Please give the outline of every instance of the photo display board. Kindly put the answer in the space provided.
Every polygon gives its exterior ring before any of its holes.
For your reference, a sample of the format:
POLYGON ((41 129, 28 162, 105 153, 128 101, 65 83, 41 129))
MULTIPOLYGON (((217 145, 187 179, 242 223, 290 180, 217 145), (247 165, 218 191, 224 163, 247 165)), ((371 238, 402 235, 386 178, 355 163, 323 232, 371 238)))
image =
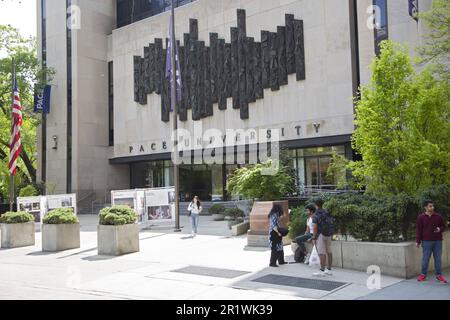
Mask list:
POLYGON ((152 224, 165 221, 171 221, 175 219, 175 192, 173 187, 167 188, 141 189, 113 191, 111 193, 111 201, 112 205, 124 205, 128 206, 136 211, 138 215, 138 222, 142 225, 152 224))
POLYGON ((76 199, 76 194, 66 194, 64 195, 54 195, 31 197, 18 197, 17 200, 18 207, 18 211, 22 211, 27 212, 34 215, 35 219, 35 222, 41 222, 46 213, 52 210, 59 208, 72 208, 75 215, 77 214, 76 199))

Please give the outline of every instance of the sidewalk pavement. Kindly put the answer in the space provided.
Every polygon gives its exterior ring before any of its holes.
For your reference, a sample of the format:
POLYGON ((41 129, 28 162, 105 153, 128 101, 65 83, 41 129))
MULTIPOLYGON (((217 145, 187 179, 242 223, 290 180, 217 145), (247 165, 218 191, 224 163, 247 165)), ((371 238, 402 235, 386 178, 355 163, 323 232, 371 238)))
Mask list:
MULTIPOLYGON (((140 252, 118 257, 97 256, 96 216, 80 216, 81 228, 81 248, 57 253, 45 253, 41 251, 41 234, 36 232, 36 246, 13 249, 0 249, 0 299, 53 299, 57 300, 124 299, 237 300, 249 300, 360 299, 383 299, 415 297, 433 297, 439 292, 438 299, 450 298, 441 291, 450 291, 447 285, 421 284, 392 277, 382 276, 381 281, 382 290, 369 290, 366 284, 369 275, 362 272, 340 269, 333 269, 333 275, 318 279, 312 276, 315 269, 303 264, 290 264, 274 268, 268 268, 270 250, 245 250, 246 236, 233 237, 225 222, 214 222, 211 217, 201 217, 198 237, 190 238, 189 218, 181 216, 182 233, 174 233, 172 224, 154 226, 140 233, 140 252), (281 286, 274 284, 254 281, 271 275, 284 276, 283 280, 290 279, 317 284, 325 284, 317 280, 342 282, 342 286, 330 291, 295 287, 290 284, 281 286)), ((289 245, 284 250, 288 261, 293 261, 293 255, 289 245)))

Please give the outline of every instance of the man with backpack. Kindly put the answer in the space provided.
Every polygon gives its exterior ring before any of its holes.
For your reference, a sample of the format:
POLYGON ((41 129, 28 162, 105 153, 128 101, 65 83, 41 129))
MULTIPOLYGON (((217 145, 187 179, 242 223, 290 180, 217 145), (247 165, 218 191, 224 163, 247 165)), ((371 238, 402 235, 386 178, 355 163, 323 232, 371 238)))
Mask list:
POLYGON ((331 245, 332 237, 335 232, 335 220, 327 211, 322 208, 323 204, 323 199, 318 199, 313 202, 316 208, 316 211, 312 219, 313 226, 313 242, 317 249, 320 259, 320 271, 312 275, 317 276, 321 276, 332 275, 331 269, 332 263, 332 258, 331 245))

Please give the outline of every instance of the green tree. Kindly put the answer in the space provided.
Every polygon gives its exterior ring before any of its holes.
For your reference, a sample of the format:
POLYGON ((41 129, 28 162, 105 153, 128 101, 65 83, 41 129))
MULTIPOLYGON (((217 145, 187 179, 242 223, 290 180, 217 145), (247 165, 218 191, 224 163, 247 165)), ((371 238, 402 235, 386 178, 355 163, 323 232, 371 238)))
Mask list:
POLYGON ((11 90, 12 59, 14 58, 16 65, 16 70, 18 86, 20 94, 23 111, 22 144, 23 149, 18 164, 18 173, 15 178, 16 194, 20 188, 29 184, 36 184, 36 129, 39 123, 39 117, 33 113, 33 106, 34 86, 35 82, 38 86, 43 86, 45 77, 51 77, 53 71, 42 69, 36 55, 36 46, 35 39, 26 39, 21 36, 18 30, 9 26, 0 25, 0 192, 6 199, 9 195, 9 175, 8 170, 9 146, 11 122, 11 117, 10 112, 12 103, 11 90))
POLYGON ((405 193, 411 195, 432 185, 448 184, 450 175, 448 159, 450 155, 449 82, 435 80, 428 69, 418 74, 414 71, 407 48, 386 40, 381 46, 381 55, 371 64, 372 78, 370 84, 361 88, 361 100, 357 101, 356 116, 357 128, 353 137, 353 147, 362 156, 363 160, 351 164, 353 174, 364 182, 368 190, 379 193, 405 193))
POLYGON ((450 81, 450 5, 450 1, 446 0, 433 0, 431 9, 428 11, 420 14, 419 18, 424 20, 429 31, 426 33, 425 40, 425 44, 419 48, 419 52, 422 58, 422 63, 430 63, 433 69, 433 73, 437 75, 444 80, 450 81))
POLYGON ((289 169, 281 163, 276 173, 271 175, 265 175, 263 170, 266 170, 272 166, 272 160, 270 160, 263 164, 258 164, 237 169, 232 176, 227 182, 227 190, 233 194, 242 196, 248 199, 256 199, 268 201, 273 200, 277 200, 288 194, 292 185, 294 179, 293 176, 288 173, 289 169))

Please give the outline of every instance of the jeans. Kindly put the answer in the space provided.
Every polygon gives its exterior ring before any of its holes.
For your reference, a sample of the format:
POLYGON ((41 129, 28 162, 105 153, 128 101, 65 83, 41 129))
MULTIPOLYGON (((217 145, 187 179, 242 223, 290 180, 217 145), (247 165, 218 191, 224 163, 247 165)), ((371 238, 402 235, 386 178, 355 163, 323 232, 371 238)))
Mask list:
POLYGON ((423 254, 422 261, 421 272, 423 275, 427 275, 429 263, 430 257, 431 259, 431 254, 433 254, 435 266, 435 273, 437 276, 442 275, 441 270, 442 245, 442 241, 424 241, 422 242, 423 254))
POLYGON ((303 252, 306 254, 307 251, 305 246, 304 243, 305 242, 313 238, 313 234, 309 233, 310 234, 305 234, 301 236, 296 237, 296 242, 302 251, 303 252))
POLYGON ((199 214, 191 214, 191 221, 192 229, 192 233, 197 234, 199 221, 199 214))

